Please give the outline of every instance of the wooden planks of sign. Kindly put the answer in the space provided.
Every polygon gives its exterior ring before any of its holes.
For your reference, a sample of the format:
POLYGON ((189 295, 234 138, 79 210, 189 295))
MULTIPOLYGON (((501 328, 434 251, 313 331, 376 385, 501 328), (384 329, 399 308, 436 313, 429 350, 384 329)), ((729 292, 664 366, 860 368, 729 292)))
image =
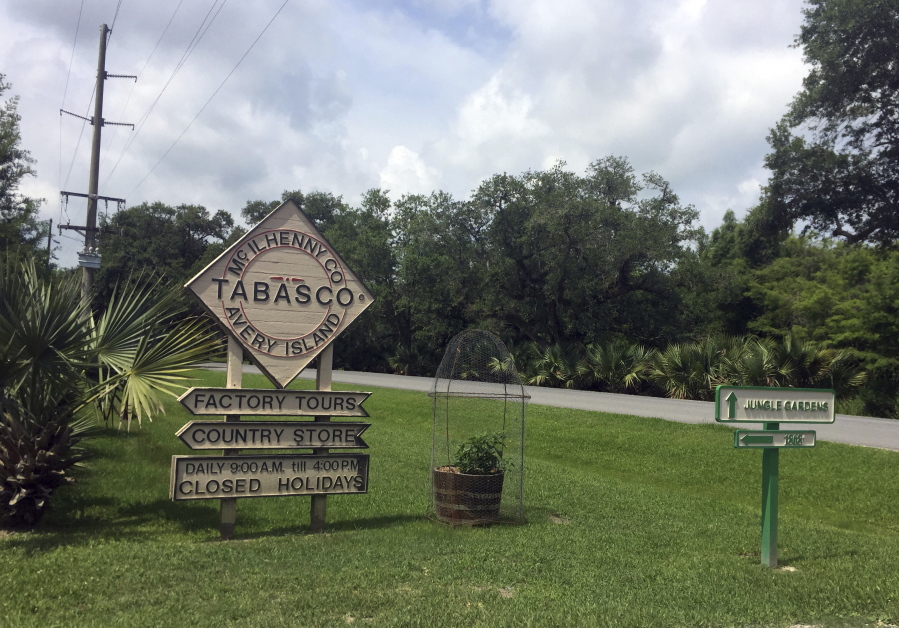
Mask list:
POLYGON ((191 450, 232 449, 281 449, 310 448, 367 449, 368 445, 360 436, 372 424, 357 422, 330 422, 323 426, 309 421, 298 422, 290 421, 277 422, 243 421, 236 423, 225 423, 218 421, 190 421, 176 434, 191 450))
POLYGON ((332 494, 366 493, 368 489, 369 456, 365 454, 344 454, 319 455, 303 454, 248 455, 232 456, 172 456, 170 498, 176 501, 188 500, 301 495, 322 496, 332 494))
POLYGON ((288 200, 270 213, 192 279, 185 286, 223 330, 241 343, 245 353, 278 388, 284 388, 373 302, 373 295, 295 202, 288 200))
POLYGON ((263 416, 316 416, 325 413, 330 416, 349 417, 369 417, 362 404, 372 393, 355 391, 306 391, 259 389, 242 389, 238 391, 227 389, 205 388, 191 388, 177 400, 192 414, 201 416, 217 415, 232 412, 244 415, 263 416))
POLYGON ((361 404, 370 393, 331 391, 333 340, 374 301, 372 294, 294 202, 287 200, 185 285, 228 336, 228 372, 226 389, 190 389, 178 400, 194 415, 225 415, 225 423, 191 421, 177 434, 193 449, 210 449, 210 433, 222 441, 214 448, 223 450, 224 456, 172 456, 171 499, 221 499, 220 535, 229 539, 236 526, 236 498, 293 495, 312 495, 310 526, 313 532, 323 531, 326 517, 326 495, 368 492, 368 456, 363 454, 331 454, 329 448, 367 448, 360 435, 370 424, 329 422, 331 417, 368 417, 361 404), (279 390, 241 389, 243 355, 254 361, 279 390), (313 359, 317 360, 316 392, 283 390, 313 359), (313 453, 241 457, 237 448, 271 449, 277 432, 278 448, 310 448, 313 453), (263 416, 313 416, 314 420, 303 425, 293 421, 276 424, 239 420, 247 414, 263 416))

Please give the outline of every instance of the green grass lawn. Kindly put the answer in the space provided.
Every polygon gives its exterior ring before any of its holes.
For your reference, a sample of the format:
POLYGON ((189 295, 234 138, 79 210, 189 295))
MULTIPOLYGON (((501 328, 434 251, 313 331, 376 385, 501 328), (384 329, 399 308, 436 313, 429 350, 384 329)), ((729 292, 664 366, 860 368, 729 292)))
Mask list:
MULTIPOLYGON (((525 491, 527 524, 452 529, 427 519, 431 421, 431 401, 422 393, 377 389, 365 404, 373 425, 364 435, 371 457, 369 494, 328 497, 328 533, 308 535, 309 497, 239 500, 237 533, 230 542, 218 540, 218 501, 172 502, 168 499, 170 455, 190 453, 174 434, 191 417, 172 400, 166 416, 129 433, 110 429, 86 443, 95 454, 74 487, 62 488, 38 532, 0 538, 0 626, 428 626, 787 626, 797 623, 847 626, 899 622, 899 453, 820 442, 814 449, 783 451, 780 466, 780 562, 795 571, 770 570, 759 565, 761 451, 735 450, 729 428, 535 406, 528 409, 525 491)), ((197 371, 197 386, 223 386, 225 375, 197 371)), ((245 376, 246 387, 268 387, 261 376, 245 376)))

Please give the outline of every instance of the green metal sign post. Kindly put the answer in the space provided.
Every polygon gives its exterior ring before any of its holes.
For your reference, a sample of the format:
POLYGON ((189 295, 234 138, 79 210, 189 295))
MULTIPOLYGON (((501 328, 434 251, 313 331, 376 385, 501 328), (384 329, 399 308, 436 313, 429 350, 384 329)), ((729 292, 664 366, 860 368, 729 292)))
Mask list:
MULTIPOLYGON (((769 568, 777 565, 778 510, 779 448, 767 448, 763 449, 762 470, 762 530, 761 563, 769 568)), ((779 430, 779 423, 765 423, 764 430, 779 430)))
POLYGON ((762 422, 764 431, 737 431, 734 436, 734 447, 741 449, 762 448, 762 519, 761 564, 770 567, 777 567, 779 455, 780 448, 801 448, 814 447, 816 436, 814 431, 780 431, 780 423, 832 423, 835 418, 835 393, 831 390, 726 386, 719 386, 716 390, 715 403, 715 421, 722 423, 762 422))

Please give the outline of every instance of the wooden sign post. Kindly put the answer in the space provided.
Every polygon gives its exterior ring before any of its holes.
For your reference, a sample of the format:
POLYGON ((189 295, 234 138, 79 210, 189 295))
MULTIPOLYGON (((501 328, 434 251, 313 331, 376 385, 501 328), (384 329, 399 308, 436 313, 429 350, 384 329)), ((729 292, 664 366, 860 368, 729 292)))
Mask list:
MULTIPOLYGON (((316 391, 330 391, 332 384, 333 354, 333 345, 329 345, 318 357, 318 366, 316 374, 316 391)), ((323 532, 326 521, 327 505, 327 495, 313 495, 311 499, 310 528, 313 533, 323 532)), ((314 448, 313 455, 329 454, 329 448, 314 448)), ((330 422, 330 416, 319 415, 314 418, 315 422, 330 422)))
MULTIPOLYGON (((242 348, 235 338, 229 335, 228 340, 226 388, 231 389, 240 389, 242 384, 242 370, 243 353, 242 348)), ((236 528, 236 518, 237 502, 236 498, 227 498, 220 501, 220 539, 225 540, 230 539, 236 528)), ((240 422, 240 415, 225 415, 225 422, 240 422)), ((239 450, 226 450, 222 451, 225 456, 234 456, 239 454, 239 450)))
MULTIPOLYGON (((373 303, 374 297, 293 200, 279 206, 185 285, 228 336, 228 368, 226 389, 191 389, 178 400, 194 414, 225 415, 225 424, 241 423, 241 415, 285 416, 314 416, 314 423, 330 423, 331 416, 368 416, 360 406, 369 393, 334 393, 331 388, 334 339, 373 303), (272 391, 250 390, 234 392, 242 387, 242 360, 246 354, 279 390, 272 391), (316 358, 318 363, 315 394, 282 390, 316 358)), ((241 456, 236 441, 241 435, 244 448, 267 448, 274 433, 283 434, 283 428, 210 428, 189 424, 179 432, 179 436, 188 429, 193 436, 184 441, 193 448, 209 449, 206 435, 231 436, 231 444, 222 438, 223 460, 202 456, 173 456, 170 494, 173 500, 221 499, 220 535, 224 539, 231 538, 236 527, 236 498, 287 495, 312 495, 310 526, 313 532, 321 532, 326 524, 326 495, 368 492, 368 456, 364 454, 330 454, 330 447, 367 447, 361 439, 337 439, 336 434, 360 434, 369 424, 336 425, 329 438, 303 440, 304 429, 294 427, 299 435, 293 446, 310 448, 313 453, 278 456, 241 456), (247 443, 247 433, 260 440, 247 443)))

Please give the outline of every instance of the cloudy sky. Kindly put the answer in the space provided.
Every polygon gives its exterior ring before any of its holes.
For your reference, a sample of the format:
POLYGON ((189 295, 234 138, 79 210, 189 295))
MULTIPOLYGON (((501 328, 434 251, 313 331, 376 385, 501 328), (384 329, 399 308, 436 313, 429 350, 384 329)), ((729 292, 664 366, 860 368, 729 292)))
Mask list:
MULTIPOLYGON (((107 79, 105 89, 104 119, 137 124, 135 129, 108 126, 103 129, 100 194, 126 198, 129 205, 158 200, 171 204, 194 203, 236 214, 249 199, 276 199, 284 189, 331 191, 353 204, 373 186, 390 190, 391 197, 441 189, 463 199, 490 174, 547 168, 561 158, 576 172, 605 155, 626 155, 637 172, 656 171, 668 180, 684 202, 697 206, 706 229, 717 226, 727 208, 741 215, 754 204, 768 175, 762 166, 768 131, 781 116, 807 73, 799 50, 790 47, 802 21, 802 0, 403 0, 19 0, 0 2, 0 71, 19 96, 23 145, 37 161, 37 177, 29 179, 22 191, 46 199, 41 217, 84 225, 85 204, 77 199, 61 206, 58 190, 87 192, 91 126, 58 110, 91 116, 100 23, 113 27, 107 54, 107 72, 138 75, 140 80, 107 79)), ((60 263, 73 266, 80 246, 74 232, 57 238, 60 263)))

